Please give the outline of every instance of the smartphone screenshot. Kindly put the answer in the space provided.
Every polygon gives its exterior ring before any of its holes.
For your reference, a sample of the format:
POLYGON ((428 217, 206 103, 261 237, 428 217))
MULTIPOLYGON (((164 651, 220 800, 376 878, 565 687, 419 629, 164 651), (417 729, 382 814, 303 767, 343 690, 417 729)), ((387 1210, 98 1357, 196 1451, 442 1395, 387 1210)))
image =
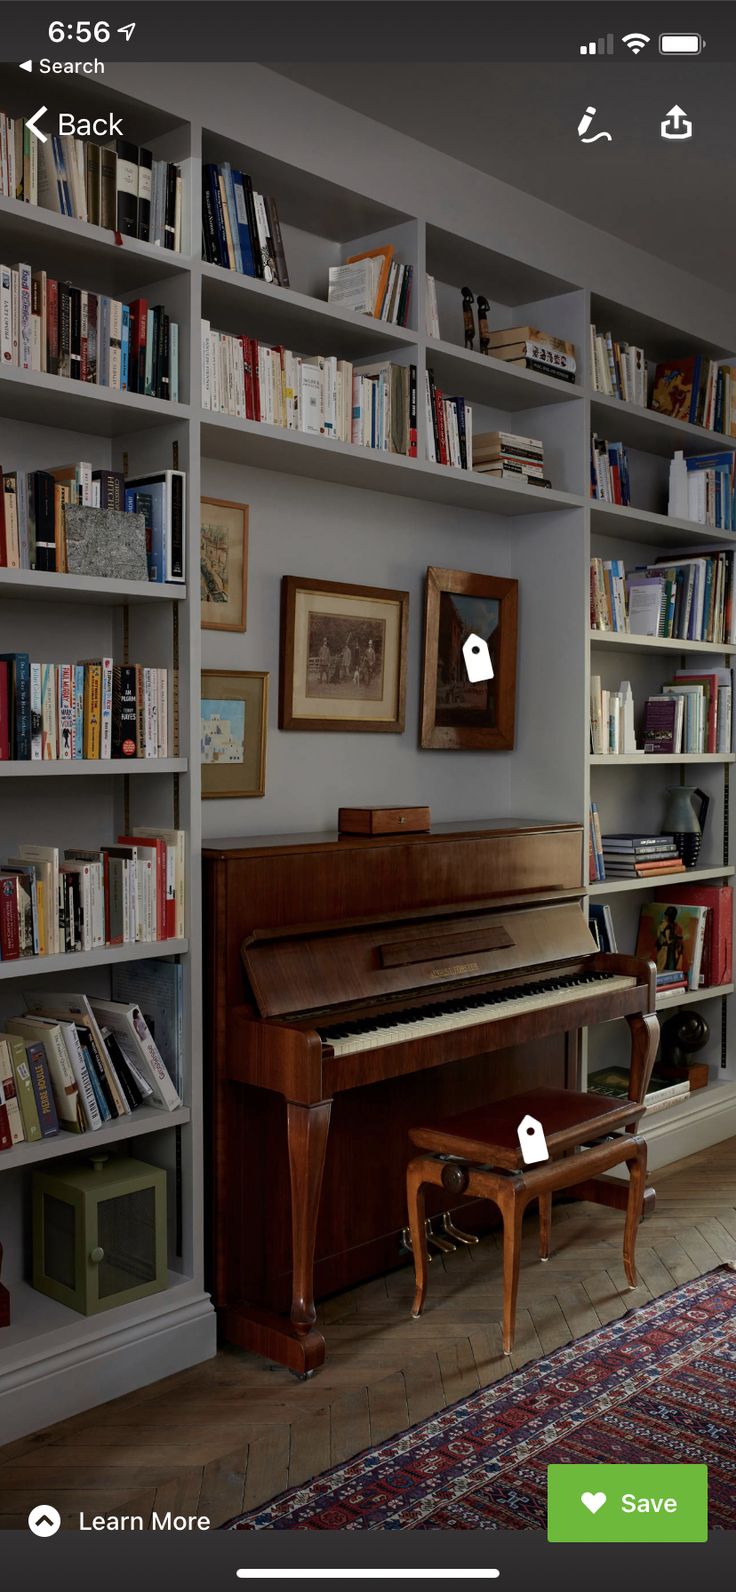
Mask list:
POLYGON ((420 0, 116 0, 105 7, 0 0, 0 1558, 8 1588, 235 1588, 240 1582, 466 1578, 519 1588, 726 1585, 736 1528, 736 978, 734 972, 734 662, 736 658, 736 225, 734 221, 736 6, 720 3, 420 0))

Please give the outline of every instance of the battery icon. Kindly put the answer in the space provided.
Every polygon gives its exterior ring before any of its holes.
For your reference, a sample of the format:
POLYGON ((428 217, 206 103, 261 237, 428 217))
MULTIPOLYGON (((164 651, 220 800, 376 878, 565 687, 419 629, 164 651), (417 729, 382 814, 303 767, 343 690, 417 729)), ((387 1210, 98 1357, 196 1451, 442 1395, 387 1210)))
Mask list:
POLYGON ((699 33, 693 32, 689 33, 662 33, 659 37, 659 53, 665 56, 688 56, 699 55, 704 47, 706 42, 699 33))

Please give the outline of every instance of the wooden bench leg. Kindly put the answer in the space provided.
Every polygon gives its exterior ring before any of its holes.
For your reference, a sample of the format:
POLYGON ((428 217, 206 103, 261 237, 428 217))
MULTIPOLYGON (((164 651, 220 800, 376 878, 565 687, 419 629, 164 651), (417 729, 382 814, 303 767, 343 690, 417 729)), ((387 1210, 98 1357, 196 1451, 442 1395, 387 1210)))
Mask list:
POLYGON ((631 1289, 637 1286, 637 1275, 635 1262, 636 1244, 642 1208, 647 1164, 647 1146, 645 1140, 637 1140, 634 1155, 628 1164, 629 1176, 629 1183, 624 1234, 623 1260, 626 1277, 631 1289))
POLYGON ((551 1193, 539 1195, 539 1244, 540 1260, 544 1262, 549 1259, 551 1235, 552 1201, 551 1193))
POLYGON ((504 1288, 503 1311, 503 1343, 504 1353, 509 1354, 513 1346, 520 1263, 520 1252, 524 1209, 527 1201, 521 1197, 521 1192, 511 1179, 492 1196, 500 1208, 503 1221, 503 1278, 504 1288))
POLYGON ((428 1256, 426 1230, 424 1184, 426 1174, 423 1158, 419 1157, 409 1162, 407 1170, 407 1205, 415 1274, 416 1290, 412 1308, 412 1316, 416 1319, 421 1315, 426 1297, 428 1278, 428 1256))

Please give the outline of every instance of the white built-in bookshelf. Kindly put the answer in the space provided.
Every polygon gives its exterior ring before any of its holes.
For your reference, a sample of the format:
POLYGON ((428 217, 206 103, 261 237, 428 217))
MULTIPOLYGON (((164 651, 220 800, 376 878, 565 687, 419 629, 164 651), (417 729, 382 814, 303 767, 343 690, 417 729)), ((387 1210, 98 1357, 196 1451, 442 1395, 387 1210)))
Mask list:
MULTIPOLYGON (((543 238, 531 264, 319 175, 269 153, 267 117, 258 146, 126 97, 126 135, 183 164, 184 252, 174 255, 131 240, 117 247, 110 233, 7 200, 0 201, 0 259, 24 260, 99 291, 163 301, 181 324, 180 403, 173 404, 16 370, 0 371, 0 456, 4 468, 21 470, 85 458, 137 474, 177 462, 188 473, 188 580, 186 589, 0 570, 0 614, 5 650, 29 649, 38 635, 63 658, 72 646, 119 656, 124 631, 132 657, 180 669, 180 757, 137 767, 0 765, 0 834, 5 855, 17 840, 47 837, 64 845, 114 838, 124 824, 180 825, 188 831, 188 939, 158 947, 123 947, 0 967, 0 1016, 20 1008, 27 979, 69 990, 108 991, 111 964, 141 954, 176 955, 185 967, 184 1105, 174 1115, 140 1111, 94 1137, 167 1167, 169 1178, 169 1289, 147 1300, 87 1320, 34 1292, 28 1284, 28 1172, 34 1164, 85 1148, 70 1136, 0 1154, 0 1241, 4 1246, 3 1278, 12 1292, 13 1325, 0 1336, 0 1429, 7 1440, 214 1353, 214 1317, 205 1288, 201 988, 198 512, 201 468, 216 482, 218 469, 235 465, 266 473, 286 493, 290 478, 464 511, 478 545, 474 566, 520 579, 518 742, 513 754, 473 760, 481 818, 492 808, 494 770, 504 768, 518 816, 586 820, 592 795, 605 829, 660 828, 667 785, 695 782, 711 796, 709 822, 696 879, 728 879, 731 756, 595 757, 588 750, 589 673, 612 686, 629 677, 640 701, 676 660, 725 650, 589 632, 590 553, 640 562, 660 552, 724 538, 665 515, 667 462, 675 447, 705 451, 735 443, 594 392, 587 367, 572 386, 464 349, 460 286, 469 279, 489 296, 495 327, 529 323, 571 340, 586 360, 590 319, 643 342, 653 357, 689 349, 727 355, 689 329, 654 320, 545 269, 543 238), (200 319, 219 329, 359 361, 386 357, 418 367, 418 457, 405 458, 210 412, 201 406, 200 319), (229 160, 277 201, 292 286, 286 290, 206 264, 199 259, 201 161, 229 160), (428 366, 443 389, 472 400, 474 432, 503 428, 542 438, 551 489, 511 484, 429 463, 423 393, 428 366), (415 273, 407 328, 339 310, 327 302, 327 271, 351 252, 389 242, 415 273), (589 442, 592 429, 629 447, 636 507, 620 508, 589 500, 589 442), (436 278, 441 337, 433 340, 424 331, 424 272, 436 278)), ((727 1136, 736 1126, 736 1071, 727 1042, 734 986, 666 1001, 668 1005, 702 1002, 711 1023, 709 1088, 647 1124, 653 1166, 727 1136)), ((620 948, 633 950, 642 886, 618 882, 589 886, 590 896, 610 898, 620 948)), ((13 115, 33 109, 15 72, 0 73, 0 105, 13 115)), ((584 1065, 608 1058, 612 1026, 589 1036, 584 1065)), ((429 562, 416 515, 416 573, 429 562)), ((444 563, 454 565, 450 514, 444 563)), ((381 545, 376 539, 375 580, 381 583, 381 545)))

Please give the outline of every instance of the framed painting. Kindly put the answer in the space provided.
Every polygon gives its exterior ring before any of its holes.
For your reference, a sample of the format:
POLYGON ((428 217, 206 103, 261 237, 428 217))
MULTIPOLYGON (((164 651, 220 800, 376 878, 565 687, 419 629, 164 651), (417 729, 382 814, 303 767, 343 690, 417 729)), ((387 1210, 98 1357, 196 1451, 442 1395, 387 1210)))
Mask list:
POLYGON ((514 745, 516 686, 518 583, 514 580, 431 567, 427 570, 423 677, 421 703, 421 746, 427 749, 510 750, 514 745), (489 658, 492 675, 474 665, 472 654, 489 658))
POLYGON ((245 798, 263 796, 265 789, 265 768, 269 677, 267 673, 205 669, 201 677, 201 754, 203 799, 245 798))
POLYGON ((409 600, 407 592, 286 576, 282 581, 279 728, 289 730, 377 732, 400 732, 404 730, 409 600))
POLYGON ((246 630, 248 543, 248 505, 203 496, 200 508, 200 550, 201 626, 203 630, 242 632, 246 630))

